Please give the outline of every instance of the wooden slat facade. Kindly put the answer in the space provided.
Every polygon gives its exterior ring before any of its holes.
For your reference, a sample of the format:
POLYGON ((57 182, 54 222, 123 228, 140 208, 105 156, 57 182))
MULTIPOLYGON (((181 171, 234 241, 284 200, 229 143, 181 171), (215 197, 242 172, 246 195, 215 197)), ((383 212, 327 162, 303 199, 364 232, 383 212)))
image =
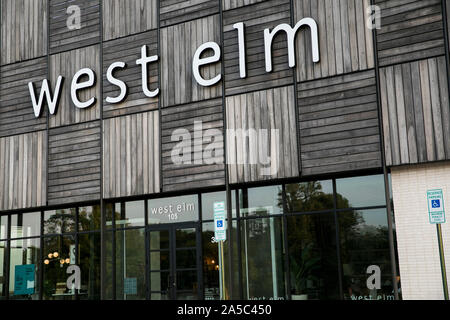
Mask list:
POLYGON ((241 183, 299 176, 297 129, 295 121, 295 94, 293 86, 284 87, 259 91, 226 98, 226 121, 228 130, 227 137, 227 160, 230 183, 241 183), (256 135, 244 134, 250 130, 254 130, 256 135), (230 134, 234 131, 235 135, 230 134))
POLYGON ((47 54, 47 44, 48 38, 47 23, 48 15, 47 0, 1 0, 1 64, 8 64, 35 58, 43 56, 47 54))
MULTIPOLYGON (((158 51, 157 42, 158 36, 156 30, 146 32, 115 40, 110 41, 103 43, 103 117, 106 118, 138 112, 153 110, 158 108, 159 96, 152 98, 146 97, 142 89, 142 66, 136 64, 136 60, 141 58, 141 47, 146 44, 148 56, 157 55, 158 51), (114 73, 114 77, 126 83, 127 89, 127 94, 125 99, 120 103, 110 104, 106 101, 106 97, 117 97, 120 93, 120 89, 116 86, 108 82, 106 78, 107 70, 111 64, 118 61, 126 63, 126 68, 122 69, 116 69, 114 73)), ((148 65, 148 77, 147 82, 150 90, 154 90, 158 88, 158 63, 155 62, 148 65)))
POLYGON ((351 74, 298 84, 298 91, 299 125, 300 132, 302 175, 308 175, 343 172, 356 170, 382 168, 377 99, 376 82, 374 70, 370 70, 351 74))
POLYGON ((50 54, 71 50, 95 44, 100 41, 100 0, 50 0, 50 32, 49 36, 50 46, 50 54), (67 12, 70 6, 77 6, 80 10, 80 26, 73 29, 72 25, 76 21, 71 18, 78 13, 74 11, 67 12))
POLYGON ((61 53, 50 56, 50 81, 54 89, 59 74, 65 78, 61 91, 59 104, 56 114, 49 117, 49 124, 50 128, 101 119, 100 118, 100 92, 101 88, 99 78, 101 77, 100 58, 100 47, 98 45, 88 47, 61 53), (96 80, 93 87, 77 91, 79 100, 84 102, 94 97, 96 98, 95 104, 89 108, 83 109, 76 108, 71 99, 70 90, 72 79, 76 72, 83 68, 89 68, 93 70, 96 76, 96 80))
POLYGON ((100 120, 96 121, 61 127, 49 129, 48 172, 48 201, 49 205, 63 204, 69 202, 80 202, 100 199, 101 143, 101 135, 100 120))
POLYGON ((377 41, 378 55, 380 66, 384 66, 422 59, 441 55, 445 53, 444 32, 442 12, 442 0, 376 0, 375 4, 381 8, 381 29, 377 30, 377 41))
MULTIPOLYGON (((200 45, 206 42, 213 41, 220 44, 220 19, 218 15, 208 17, 161 29, 160 33, 161 51, 161 88, 165 88, 161 92, 162 105, 163 107, 176 105, 220 97, 222 94, 222 81, 213 86, 205 87, 198 84, 192 73, 192 60, 197 49, 200 45)), ((201 74, 207 79, 212 78, 221 73, 221 63, 220 62, 200 68, 201 74)))
POLYGON ((381 102, 382 106, 386 162, 387 166, 421 163, 450 159, 450 106, 448 90, 448 81, 445 57, 438 57, 384 68, 380 69, 381 102))
POLYGON ((372 30, 366 27, 366 23, 369 17, 366 13, 366 9, 370 4, 370 0, 294 0, 294 24, 307 16, 316 20, 319 30, 320 62, 315 64, 312 60, 310 31, 298 31, 296 43, 296 59, 297 81, 306 81, 374 68, 375 64, 375 57, 372 30))
POLYGON ((40 119, 35 117, 28 87, 28 82, 34 82, 36 97, 39 97, 42 82, 47 76, 47 58, 38 58, 27 61, 16 63, 0 67, 0 136, 6 136, 45 130, 47 126, 47 106, 43 106, 40 119))
POLYGON ((158 0, 103 0, 103 37, 105 41, 138 33, 158 28, 158 0))
POLYGON ((219 8, 220 2, 216 0, 191 0, 187 1, 183 0, 160 0, 160 26, 165 27, 171 25, 177 24, 211 15, 219 13, 219 8))
POLYGON ((160 192, 160 152, 159 119, 157 111, 147 112, 103 120, 103 198, 112 198, 138 195, 151 194, 160 192))
POLYGON ((223 0, 222 3, 222 7, 224 11, 226 10, 230 10, 257 3, 265 1, 268 1, 266 0, 223 0))
POLYGON ((268 0, 257 4, 243 7, 238 10, 223 11, 224 37, 223 59, 225 68, 225 80, 226 96, 231 95, 269 88, 276 86, 284 86, 293 84, 293 70, 289 68, 286 36, 280 31, 274 38, 272 47, 273 71, 268 74, 265 69, 264 48, 264 28, 270 28, 271 30, 277 25, 283 23, 290 24, 290 0, 268 0), (246 78, 240 78, 239 62, 238 31, 232 27, 237 22, 243 22, 245 26, 246 66, 246 78))
POLYGON ((47 147, 47 134, 45 130, 26 134, 0 138, 0 211, 43 206, 46 204, 46 188, 47 178, 46 169, 47 147))
POLYGON ((223 141, 223 118, 222 99, 218 98, 195 103, 171 107, 162 109, 161 115, 162 129, 161 135, 162 143, 162 159, 163 191, 172 191, 185 189, 187 184, 191 188, 225 185, 225 175, 223 141), (187 155, 189 159, 181 163, 176 163, 172 157, 172 151, 180 148, 180 144, 190 148, 191 152, 187 155), (190 133, 191 142, 178 140, 177 130, 186 130, 190 133), (201 128, 197 124, 197 132, 194 131, 195 122, 201 122, 201 128), (214 142, 214 150, 208 151, 212 146, 214 142))

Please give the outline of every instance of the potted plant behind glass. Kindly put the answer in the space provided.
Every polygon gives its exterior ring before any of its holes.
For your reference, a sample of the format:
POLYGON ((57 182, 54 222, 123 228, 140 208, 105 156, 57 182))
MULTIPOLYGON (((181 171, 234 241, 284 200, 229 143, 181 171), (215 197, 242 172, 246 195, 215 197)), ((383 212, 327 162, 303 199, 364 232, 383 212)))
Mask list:
POLYGON ((318 282, 319 279, 313 274, 319 267, 320 258, 314 254, 313 245, 314 244, 310 243, 304 247, 301 252, 299 261, 293 257, 290 259, 291 269, 295 283, 295 290, 296 294, 291 295, 292 300, 308 300, 308 289, 310 289, 310 283, 318 282))

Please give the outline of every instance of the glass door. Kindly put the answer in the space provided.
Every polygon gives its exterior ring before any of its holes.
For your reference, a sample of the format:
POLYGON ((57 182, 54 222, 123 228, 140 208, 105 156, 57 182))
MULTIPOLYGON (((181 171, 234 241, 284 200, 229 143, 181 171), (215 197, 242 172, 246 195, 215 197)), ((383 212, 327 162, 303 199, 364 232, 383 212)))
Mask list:
POLYGON ((200 283, 201 275, 200 236, 198 224, 186 223, 181 224, 148 226, 149 252, 149 258, 148 262, 149 274, 149 295, 151 300, 195 300, 201 298, 201 285, 200 283))

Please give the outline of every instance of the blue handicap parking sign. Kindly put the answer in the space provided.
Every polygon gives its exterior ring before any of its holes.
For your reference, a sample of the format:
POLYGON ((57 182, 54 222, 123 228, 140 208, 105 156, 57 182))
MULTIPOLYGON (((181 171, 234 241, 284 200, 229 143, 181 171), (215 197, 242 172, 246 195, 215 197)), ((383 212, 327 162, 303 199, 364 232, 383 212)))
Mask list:
POLYGON ((223 220, 217 220, 217 228, 222 228, 223 226, 223 220))
POLYGON ((431 201, 432 207, 433 208, 440 208, 440 200, 438 199, 433 200, 431 201))

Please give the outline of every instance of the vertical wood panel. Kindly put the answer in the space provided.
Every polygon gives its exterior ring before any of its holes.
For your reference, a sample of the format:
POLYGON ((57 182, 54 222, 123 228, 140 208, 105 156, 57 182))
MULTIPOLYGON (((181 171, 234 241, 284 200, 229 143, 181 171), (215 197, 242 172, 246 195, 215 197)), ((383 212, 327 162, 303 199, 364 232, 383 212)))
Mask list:
POLYGON ((366 9, 369 4, 368 0, 341 0, 337 1, 329 0, 294 0, 294 21, 297 22, 306 17, 310 17, 316 20, 319 29, 320 63, 312 63, 310 31, 298 31, 296 43, 296 60, 297 80, 301 82, 331 76, 374 68, 374 53, 372 31, 366 27, 366 9))
POLYGON ((0 186, 0 210, 10 210, 43 206, 46 204, 46 167, 45 163, 47 155, 47 135, 45 131, 40 131, 22 135, 0 138, 0 176, 2 183, 0 186))
POLYGON ((103 0, 103 36, 105 41, 158 28, 158 18, 157 16, 158 10, 157 6, 159 1, 156 0, 103 0))
POLYGON ((233 96, 226 98, 227 118, 227 157, 230 183, 237 183, 267 180, 281 178, 295 177, 299 175, 299 169, 295 120, 290 119, 295 117, 294 88, 290 86, 233 96), (256 130, 256 135, 249 134, 251 130, 256 130), (235 135, 229 130, 235 130, 235 135))
POLYGON ((56 84, 57 77, 60 75, 64 77, 64 82, 61 89, 60 99, 56 113, 49 118, 49 125, 51 128, 55 127, 100 119, 100 90, 99 77, 101 76, 100 59, 100 51, 99 45, 93 46, 61 53, 50 56, 50 79, 53 89, 56 84), (86 101, 93 97, 97 98, 95 104, 88 108, 84 109, 80 109, 75 106, 72 101, 70 91, 71 84, 74 74, 83 68, 91 68, 96 76, 96 80, 93 87, 77 91, 78 97, 80 101, 86 101))
POLYGON ((152 112, 142 113, 113 118, 104 120, 103 133, 103 174, 106 179, 103 179, 103 194, 104 198, 112 198, 147 194, 158 193, 160 188, 159 157, 160 157, 159 144, 159 119, 157 110, 152 112))
POLYGON ((450 129, 449 115, 450 111, 448 91, 448 80, 446 76, 445 57, 438 57, 400 65, 393 67, 380 68, 381 101, 382 99, 383 121, 385 128, 389 125, 389 130, 384 130, 386 161, 388 166, 429 162, 449 159, 450 155, 449 137, 450 129))
MULTIPOLYGON (((204 87, 199 85, 192 74, 192 59, 197 48, 202 44, 209 41, 220 43, 220 20, 218 15, 208 17, 161 29, 161 38, 164 44, 161 49, 161 78, 162 86, 161 97, 163 107, 175 105, 219 97, 222 95, 222 81, 215 85, 210 87, 204 87)), ((201 68, 201 72, 204 77, 208 79, 215 77, 220 71, 220 62, 201 68)))
POLYGON ((47 8, 47 0, 1 0, 1 6, 2 10, 1 25, 2 40, 1 47, 1 64, 7 64, 39 57, 43 56, 47 54, 47 19, 48 15, 47 8))

